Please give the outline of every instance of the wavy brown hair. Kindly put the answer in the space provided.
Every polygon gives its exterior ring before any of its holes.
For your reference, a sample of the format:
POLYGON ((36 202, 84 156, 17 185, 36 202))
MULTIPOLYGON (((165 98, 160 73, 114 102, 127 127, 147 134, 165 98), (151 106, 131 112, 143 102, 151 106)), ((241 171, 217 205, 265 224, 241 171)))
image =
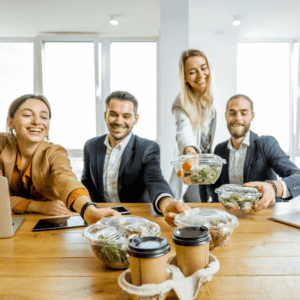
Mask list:
POLYGON ((180 98, 182 107, 185 111, 194 129, 200 126, 201 128, 205 127, 205 121, 209 118, 211 110, 214 109, 213 104, 213 97, 211 89, 211 72, 208 60, 206 56, 202 51, 193 49, 188 50, 183 52, 179 64, 179 68, 181 91, 181 96, 180 98), (185 80, 185 63, 188 58, 195 56, 200 56, 204 58, 206 62, 209 72, 206 89, 199 99, 195 95, 192 90, 189 84, 185 80), (206 118, 204 119, 202 108, 204 109, 206 118))

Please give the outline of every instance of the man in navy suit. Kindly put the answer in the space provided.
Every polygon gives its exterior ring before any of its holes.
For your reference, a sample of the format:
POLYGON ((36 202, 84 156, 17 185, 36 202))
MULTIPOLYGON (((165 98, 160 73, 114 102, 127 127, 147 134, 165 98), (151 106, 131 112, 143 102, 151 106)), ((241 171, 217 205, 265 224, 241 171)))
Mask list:
POLYGON ((231 135, 231 139, 216 146, 214 153, 223 158, 228 162, 223 167, 220 177, 215 184, 207 186, 208 193, 214 202, 218 202, 218 196, 215 192, 215 189, 224 184, 243 184, 247 187, 254 187, 264 196, 255 204, 254 209, 256 211, 263 209, 275 203, 275 201, 280 202, 284 200, 289 200, 300 195, 300 170, 293 164, 285 153, 280 147, 276 139, 271 136, 261 136, 261 137, 249 130, 251 122, 256 114, 253 111, 253 103, 251 99, 245 95, 239 94, 230 98, 227 103, 225 116, 228 129, 231 135), (282 178, 277 180, 276 174, 282 178))
POLYGON ((133 126, 137 124, 139 117, 137 113, 138 103, 135 97, 128 92, 120 91, 110 93, 106 100, 106 112, 103 114, 110 134, 93 138, 87 141, 84 147, 84 168, 82 178, 82 182, 89 191, 91 198, 94 202, 129 203, 153 203, 153 207, 156 213, 165 215, 166 221, 173 226, 173 221, 176 214, 190 207, 173 199, 173 194, 168 184, 165 180, 161 172, 160 165, 160 150, 157 143, 137 136, 132 133, 133 126))

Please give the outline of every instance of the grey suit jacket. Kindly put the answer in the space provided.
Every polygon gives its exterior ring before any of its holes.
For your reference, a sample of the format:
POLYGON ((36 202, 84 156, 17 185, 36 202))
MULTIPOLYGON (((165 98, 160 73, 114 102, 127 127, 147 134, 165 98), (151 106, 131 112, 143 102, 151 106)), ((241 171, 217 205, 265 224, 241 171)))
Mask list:
MULTIPOLYGON (((278 180, 276 174, 281 177, 286 184, 292 196, 284 200, 289 200, 300 195, 300 170, 293 164, 285 153, 280 147, 279 144, 275 138, 271 136, 259 136, 251 131, 250 132, 250 146, 248 147, 244 166, 244 171, 243 182, 245 183, 253 181, 278 180)), ((215 189, 224 184, 229 184, 229 151, 227 147, 228 141, 226 141, 216 146, 214 153, 227 160, 227 164, 223 165, 222 171, 220 177, 215 184, 207 186, 207 190, 210 197, 212 197, 213 202, 218 202, 218 196, 215 192, 215 189)), ((276 197, 276 202, 282 202, 284 199, 276 197)))
MULTIPOLYGON (((134 135, 133 134, 123 153, 119 170, 118 179, 118 195, 121 202, 126 203, 154 203, 157 197, 164 192, 174 196, 168 184, 165 180, 161 172, 160 163, 160 150, 157 143, 134 135)), ((105 202, 104 195, 103 177, 105 157, 107 148, 104 143, 106 135, 94 138, 87 141, 84 147, 84 166, 82 178, 82 182, 89 191, 91 198, 94 202, 105 202)), ((157 213, 161 214, 154 205, 152 206, 157 213)))

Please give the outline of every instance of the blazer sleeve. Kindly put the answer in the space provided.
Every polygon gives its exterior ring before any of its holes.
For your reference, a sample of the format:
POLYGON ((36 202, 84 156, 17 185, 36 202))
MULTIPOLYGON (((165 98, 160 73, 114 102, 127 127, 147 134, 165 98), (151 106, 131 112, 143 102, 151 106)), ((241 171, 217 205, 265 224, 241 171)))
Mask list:
POLYGON ((175 108, 173 111, 173 115, 175 119, 176 131, 176 140, 177 142, 180 155, 183 155, 183 152, 186 147, 191 146, 193 146, 196 150, 197 148, 198 153, 202 153, 197 143, 195 136, 196 135, 193 128, 189 118, 183 110, 179 108, 175 108))
POLYGON ((54 145, 48 149, 46 158, 49 164, 51 174, 54 184, 56 190, 59 195, 61 200, 67 205, 67 200, 69 195, 73 190, 80 189, 86 189, 80 181, 78 181, 76 175, 72 171, 72 170, 66 149, 59 145, 54 145))
POLYGON ((149 193, 152 203, 153 203, 153 207, 156 213, 160 214, 162 213, 158 212, 155 206, 155 201, 160 194, 165 193, 170 194, 173 198, 173 194, 167 182, 164 178, 161 171, 160 164, 160 150, 156 142, 149 141, 149 145, 144 152, 142 160, 143 168, 143 180, 149 193))
POLYGON ((279 175, 286 184, 292 196, 284 200, 289 200, 300 195, 300 172, 299 168, 291 162, 289 157, 281 148, 277 140, 273 136, 269 136, 265 137, 261 144, 267 160, 268 165, 272 167, 275 172, 279 175))
POLYGON ((86 187, 89 192, 91 199, 93 202, 99 202, 98 192, 95 187, 91 177, 90 163, 90 159, 88 142, 87 142, 84 147, 83 158, 83 163, 84 161, 83 167, 83 171, 81 179, 82 184, 86 187))

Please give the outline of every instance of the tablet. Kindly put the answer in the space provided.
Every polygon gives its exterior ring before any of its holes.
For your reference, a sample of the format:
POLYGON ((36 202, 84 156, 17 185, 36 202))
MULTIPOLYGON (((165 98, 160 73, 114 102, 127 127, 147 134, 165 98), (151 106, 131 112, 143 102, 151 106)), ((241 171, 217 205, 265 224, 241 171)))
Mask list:
POLYGON ((300 212, 294 212, 290 213, 284 214, 272 216, 270 219, 276 221, 300 228, 300 212))
POLYGON ((39 220, 35 227, 34 227, 32 231, 43 231, 50 230, 63 229, 81 227, 85 227, 89 225, 83 220, 81 216, 65 216, 63 217, 57 217, 39 220))

